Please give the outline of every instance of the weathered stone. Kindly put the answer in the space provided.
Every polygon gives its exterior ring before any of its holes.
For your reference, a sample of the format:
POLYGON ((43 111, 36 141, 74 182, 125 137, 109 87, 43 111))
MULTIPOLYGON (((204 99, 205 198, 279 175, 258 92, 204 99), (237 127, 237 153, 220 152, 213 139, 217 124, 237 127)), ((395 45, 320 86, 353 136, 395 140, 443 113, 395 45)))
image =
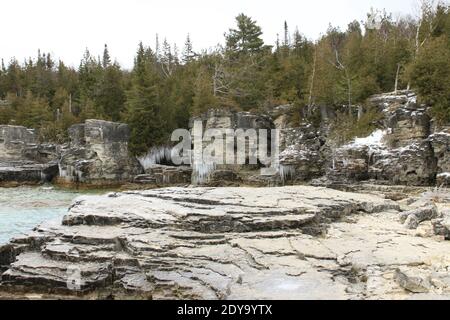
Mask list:
POLYGON ((28 161, 18 161, 14 162, 0 163, 0 183, 6 186, 16 184, 37 184, 47 182, 51 182, 53 178, 57 176, 58 172, 58 166, 56 162, 45 164, 41 164, 28 161))
POLYGON ((98 120, 87 120, 85 124, 72 126, 69 130, 71 141, 70 148, 63 153, 59 162, 59 174, 58 183, 67 184, 113 185, 132 181, 135 176, 140 173, 142 169, 136 159, 130 156, 128 150, 129 128, 126 124, 116 123, 98 120))
MULTIPOLYGON (((407 231, 398 220, 399 205, 373 193, 394 189, 415 194, 424 188, 377 186, 359 185, 373 194, 349 193, 324 188, 304 187, 264 188, 180 188, 112 193, 102 196, 84 196, 75 201, 62 225, 56 221, 43 224, 28 235, 11 242, 8 251, 19 249, 18 255, 6 255, 6 271, 0 283, 0 297, 5 290, 18 296, 73 298, 196 299, 423 299, 446 298, 450 292, 448 273, 450 243, 438 237, 417 237, 415 232, 407 231), (73 277, 78 267, 82 276, 73 277)), ((432 196, 440 213, 449 195, 442 190, 439 196, 427 194, 415 198, 410 210, 432 196)))
POLYGON ((30 129, 20 126, 0 125, 0 159, 13 159, 18 160, 22 158, 22 153, 24 149, 30 145, 35 145, 39 142, 35 130, 30 129))
POLYGON ((415 293, 427 293, 430 291, 431 287, 430 279, 426 277, 421 277, 417 276, 409 275, 405 272, 401 271, 400 269, 396 269, 394 278, 399 285, 406 290, 415 293))
POLYGON ((445 237, 446 240, 450 240, 450 219, 446 218, 439 218, 441 219, 436 219, 432 220, 433 228, 433 230, 436 235, 440 235, 445 237))
POLYGON ((58 149, 57 145, 43 144, 39 144, 36 133, 34 130, 19 126, 8 126, 2 125, 0 128, 0 184, 4 185, 23 184, 34 184, 51 181, 58 173, 57 167, 58 149))
POLYGON ((438 214, 435 205, 431 205, 426 207, 420 208, 413 210, 400 213, 400 221, 404 224, 406 228, 411 229, 416 229, 421 222, 437 218, 438 214))
POLYGON ((211 109, 198 117, 193 117, 190 121, 189 127, 193 128, 194 121, 202 121, 204 130, 211 129, 257 129, 255 130, 264 129, 270 129, 274 128, 271 118, 267 116, 253 114, 249 112, 237 112, 225 109, 211 109))
POLYGON ((439 128, 439 131, 435 131, 431 136, 430 134, 429 140, 433 149, 435 156, 437 160, 437 170, 436 184, 439 186, 450 186, 450 128, 439 128))
POLYGON ((369 179, 369 148, 366 146, 346 146, 335 150, 333 156, 332 165, 327 174, 328 177, 335 181, 345 182, 348 181, 361 181, 369 179))
MULTIPOLYGON (((202 163, 193 163, 193 170, 192 183, 198 185, 216 185, 221 183, 236 182, 240 170, 246 170, 249 165, 254 167, 254 169, 259 169, 259 164, 248 161, 253 155, 256 159, 257 147, 259 136, 259 129, 267 130, 267 143, 270 149, 271 143, 271 131, 274 127, 272 120, 269 116, 263 115, 259 115, 248 112, 240 112, 224 109, 210 109, 209 111, 197 117, 191 118, 189 126, 192 130, 196 121, 201 121, 204 132, 209 129, 218 129, 223 131, 223 134, 241 129, 235 136, 234 142, 236 148, 239 143, 245 144, 245 164, 238 164, 236 160, 234 164, 228 163, 224 155, 222 164, 202 163), (235 179, 231 181, 215 180, 213 172, 217 170, 223 170, 236 173, 236 175, 227 175, 225 176, 235 179), (250 129, 255 130, 255 139, 245 139, 246 131, 250 129)), ((226 141, 224 141, 224 150, 227 150, 226 141)))
POLYGON ((296 128, 280 129, 280 154, 279 165, 280 163, 279 173, 282 181, 307 181, 324 175, 324 156, 322 152, 322 148, 325 142, 316 128, 309 124, 296 128))
POLYGON ((139 175, 134 178, 134 182, 144 184, 152 184, 162 186, 174 185, 179 184, 190 184, 191 180, 192 170, 190 167, 182 166, 176 167, 172 166, 156 165, 152 165, 145 169, 145 174, 139 175))
POLYGON ((393 184, 420 185, 431 185, 435 181, 436 169, 436 160, 434 157, 433 150, 428 142, 423 141, 421 142, 414 142, 406 147, 395 149, 389 149, 379 153, 374 153, 372 157, 372 163, 369 168, 369 174, 371 178, 383 181, 387 181, 393 184))
POLYGON ((432 144, 428 138, 430 131, 431 123, 425 106, 417 106, 416 97, 412 91, 395 94, 385 94, 375 96, 369 99, 369 104, 375 105, 384 115, 384 129, 375 131, 368 138, 360 138, 349 144, 342 147, 334 148, 332 152, 333 160, 327 172, 327 177, 332 180, 341 182, 348 181, 358 181, 370 179, 390 184, 423 185, 430 185, 434 183, 436 178, 437 162, 432 144))
MULTIPOLYGON (((13 263, 11 258, 4 258, 8 269, 1 277, 0 290, 76 295, 109 291, 112 296, 167 298, 219 299, 248 298, 295 298, 308 297, 350 298, 353 294, 346 293, 347 279, 342 284, 334 283, 333 271, 319 272, 321 263, 325 268, 339 268, 336 259, 337 255, 308 234, 322 234, 332 222, 358 212, 374 213, 399 208, 395 203, 375 196, 340 192, 323 188, 304 187, 260 188, 197 188, 189 189, 175 188, 135 192, 113 193, 103 196, 87 196, 77 199, 61 225, 55 222, 43 224, 28 236, 32 240, 39 234, 41 242, 29 241, 35 243, 18 255, 13 263), (335 290, 322 290, 332 285, 335 290)), ((9 249, 22 246, 27 240, 11 241, 9 249)))

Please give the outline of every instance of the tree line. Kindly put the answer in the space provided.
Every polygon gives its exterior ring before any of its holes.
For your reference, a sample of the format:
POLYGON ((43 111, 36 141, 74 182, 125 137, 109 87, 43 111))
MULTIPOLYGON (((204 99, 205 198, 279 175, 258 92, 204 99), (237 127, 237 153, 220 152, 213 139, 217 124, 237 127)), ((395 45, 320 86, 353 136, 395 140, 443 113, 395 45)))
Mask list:
POLYGON ((262 39, 262 29, 251 17, 241 14, 236 17, 235 26, 225 33, 224 44, 208 50, 195 51, 189 34, 181 51, 166 40, 156 42, 152 47, 139 42, 132 71, 126 70, 113 60, 106 44, 102 56, 93 56, 87 49, 77 69, 69 66, 62 61, 56 61, 48 54, 38 52, 37 58, 19 63, 15 58, 0 65, 0 123, 22 125, 38 129, 43 140, 65 142, 68 126, 90 118, 127 122, 130 126, 132 134, 130 148, 134 154, 142 154, 155 145, 164 144, 174 128, 187 127, 189 118, 213 107, 260 112, 277 105, 290 104, 294 106, 292 120, 297 122, 318 119, 318 106, 332 107, 340 115, 339 120, 349 127, 361 126, 370 123, 365 115, 374 115, 360 107, 371 94, 408 89, 417 90, 421 102, 432 105, 432 115, 439 124, 450 123, 450 6, 443 3, 435 4, 431 1, 423 1, 419 18, 403 16, 395 18, 384 11, 371 10, 364 22, 352 21, 344 31, 332 26, 316 41, 309 40, 296 28, 293 32, 286 23, 275 44, 267 45, 262 39))

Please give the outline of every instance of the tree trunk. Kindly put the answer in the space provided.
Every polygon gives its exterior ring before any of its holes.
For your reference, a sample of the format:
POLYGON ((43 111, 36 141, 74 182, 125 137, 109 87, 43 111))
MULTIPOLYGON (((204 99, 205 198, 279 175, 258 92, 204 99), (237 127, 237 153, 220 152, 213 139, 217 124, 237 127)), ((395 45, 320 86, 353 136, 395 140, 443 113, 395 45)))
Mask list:
POLYGON ((396 74, 395 83, 394 93, 397 94, 398 88, 399 72, 400 74, 401 65, 399 62, 397 65, 397 70, 396 74))
POLYGON ((363 108, 362 106, 358 106, 358 120, 360 120, 363 114, 363 108))
POLYGON ((345 74, 347 79, 348 93, 348 101, 349 115, 352 115, 352 107, 351 90, 352 90, 351 85, 351 80, 346 69, 343 70, 345 70, 345 74))
POLYGON ((317 53, 317 45, 315 45, 315 51, 314 58, 312 75, 311 80, 309 95, 308 104, 308 111, 307 109, 308 116, 310 116, 312 112, 312 98, 314 86, 315 76, 316 71, 317 53))
POLYGON ((69 112, 72 116, 72 95, 70 92, 69 97, 69 112))

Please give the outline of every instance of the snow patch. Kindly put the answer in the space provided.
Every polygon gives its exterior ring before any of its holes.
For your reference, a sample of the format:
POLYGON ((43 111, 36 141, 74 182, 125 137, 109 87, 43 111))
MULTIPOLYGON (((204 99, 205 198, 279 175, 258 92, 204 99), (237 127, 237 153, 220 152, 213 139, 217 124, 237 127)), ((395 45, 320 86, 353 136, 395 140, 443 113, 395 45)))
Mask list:
POLYGON ((449 137, 450 137, 450 133, 449 133, 442 131, 440 132, 438 132, 433 134, 428 137, 431 138, 442 136, 449 137))
POLYGON ((363 147, 368 147, 370 152, 376 151, 380 151, 386 148, 386 147, 383 141, 384 137, 388 134, 388 130, 379 130, 381 129, 374 131, 370 136, 362 138, 355 138, 353 142, 344 146, 343 148, 346 149, 355 149, 363 147))

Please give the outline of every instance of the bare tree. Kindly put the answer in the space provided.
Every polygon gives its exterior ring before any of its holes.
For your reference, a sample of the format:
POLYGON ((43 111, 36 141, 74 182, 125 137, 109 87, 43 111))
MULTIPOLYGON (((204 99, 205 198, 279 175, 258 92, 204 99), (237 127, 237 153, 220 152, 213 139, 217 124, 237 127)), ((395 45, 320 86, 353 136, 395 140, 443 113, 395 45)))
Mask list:
POLYGON ((318 45, 316 42, 314 45, 315 52, 314 53, 313 69, 312 71, 311 80, 309 94, 308 103, 308 107, 307 112, 309 116, 311 115, 312 111, 312 99, 314 87, 315 78, 317 62, 317 55, 318 45))
MULTIPOLYGON (((419 54, 421 47, 427 42, 430 37, 436 26, 437 25, 433 25, 433 21, 432 17, 435 11, 435 9, 438 3, 438 0, 418 0, 418 10, 417 8, 418 14, 417 13, 418 19, 415 38, 415 44, 414 61, 419 54), (421 40, 421 32, 424 26, 427 19, 428 19, 428 30, 426 30, 425 34, 421 40)), ((410 81, 406 89, 409 90, 410 88, 410 81)))
POLYGON ((394 92, 396 95, 398 91, 398 87, 399 77, 401 67, 401 63, 398 63, 397 66, 397 71, 396 73, 395 84, 394 92))
POLYGON ((418 22, 418 26, 416 32, 416 43, 415 41, 416 48, 415 53, 417 57, 420 49, 427 41, 436 27, 433 23, 432 17, 435 11, 436 6, 438 2, 437 0, 420 0, 420 12, 418 17, 419 21, 418 22), (420 34, 427 19, 428 21, 428 28, 423 39, 420 39, 420 34))
POLYGON ((352 88, 351 79, 349 74, 348 69, 340 60, 339 55, 337 48, 335 48, 335 56, 336 62, 332 64, 339 70, 340 70, 344 72, 347 84, 348 102, 349 114, 352 114, 351 105, 352 107, 352 88))
POLYGON ((222 64, 220 62, 216 62, 214 65, 214 73, 212 78, 213 80, 213 93, 216 97, 221 94, 228 94, 229 90, 230 89, 228 84, 226 81, 226 74, 222 64))

